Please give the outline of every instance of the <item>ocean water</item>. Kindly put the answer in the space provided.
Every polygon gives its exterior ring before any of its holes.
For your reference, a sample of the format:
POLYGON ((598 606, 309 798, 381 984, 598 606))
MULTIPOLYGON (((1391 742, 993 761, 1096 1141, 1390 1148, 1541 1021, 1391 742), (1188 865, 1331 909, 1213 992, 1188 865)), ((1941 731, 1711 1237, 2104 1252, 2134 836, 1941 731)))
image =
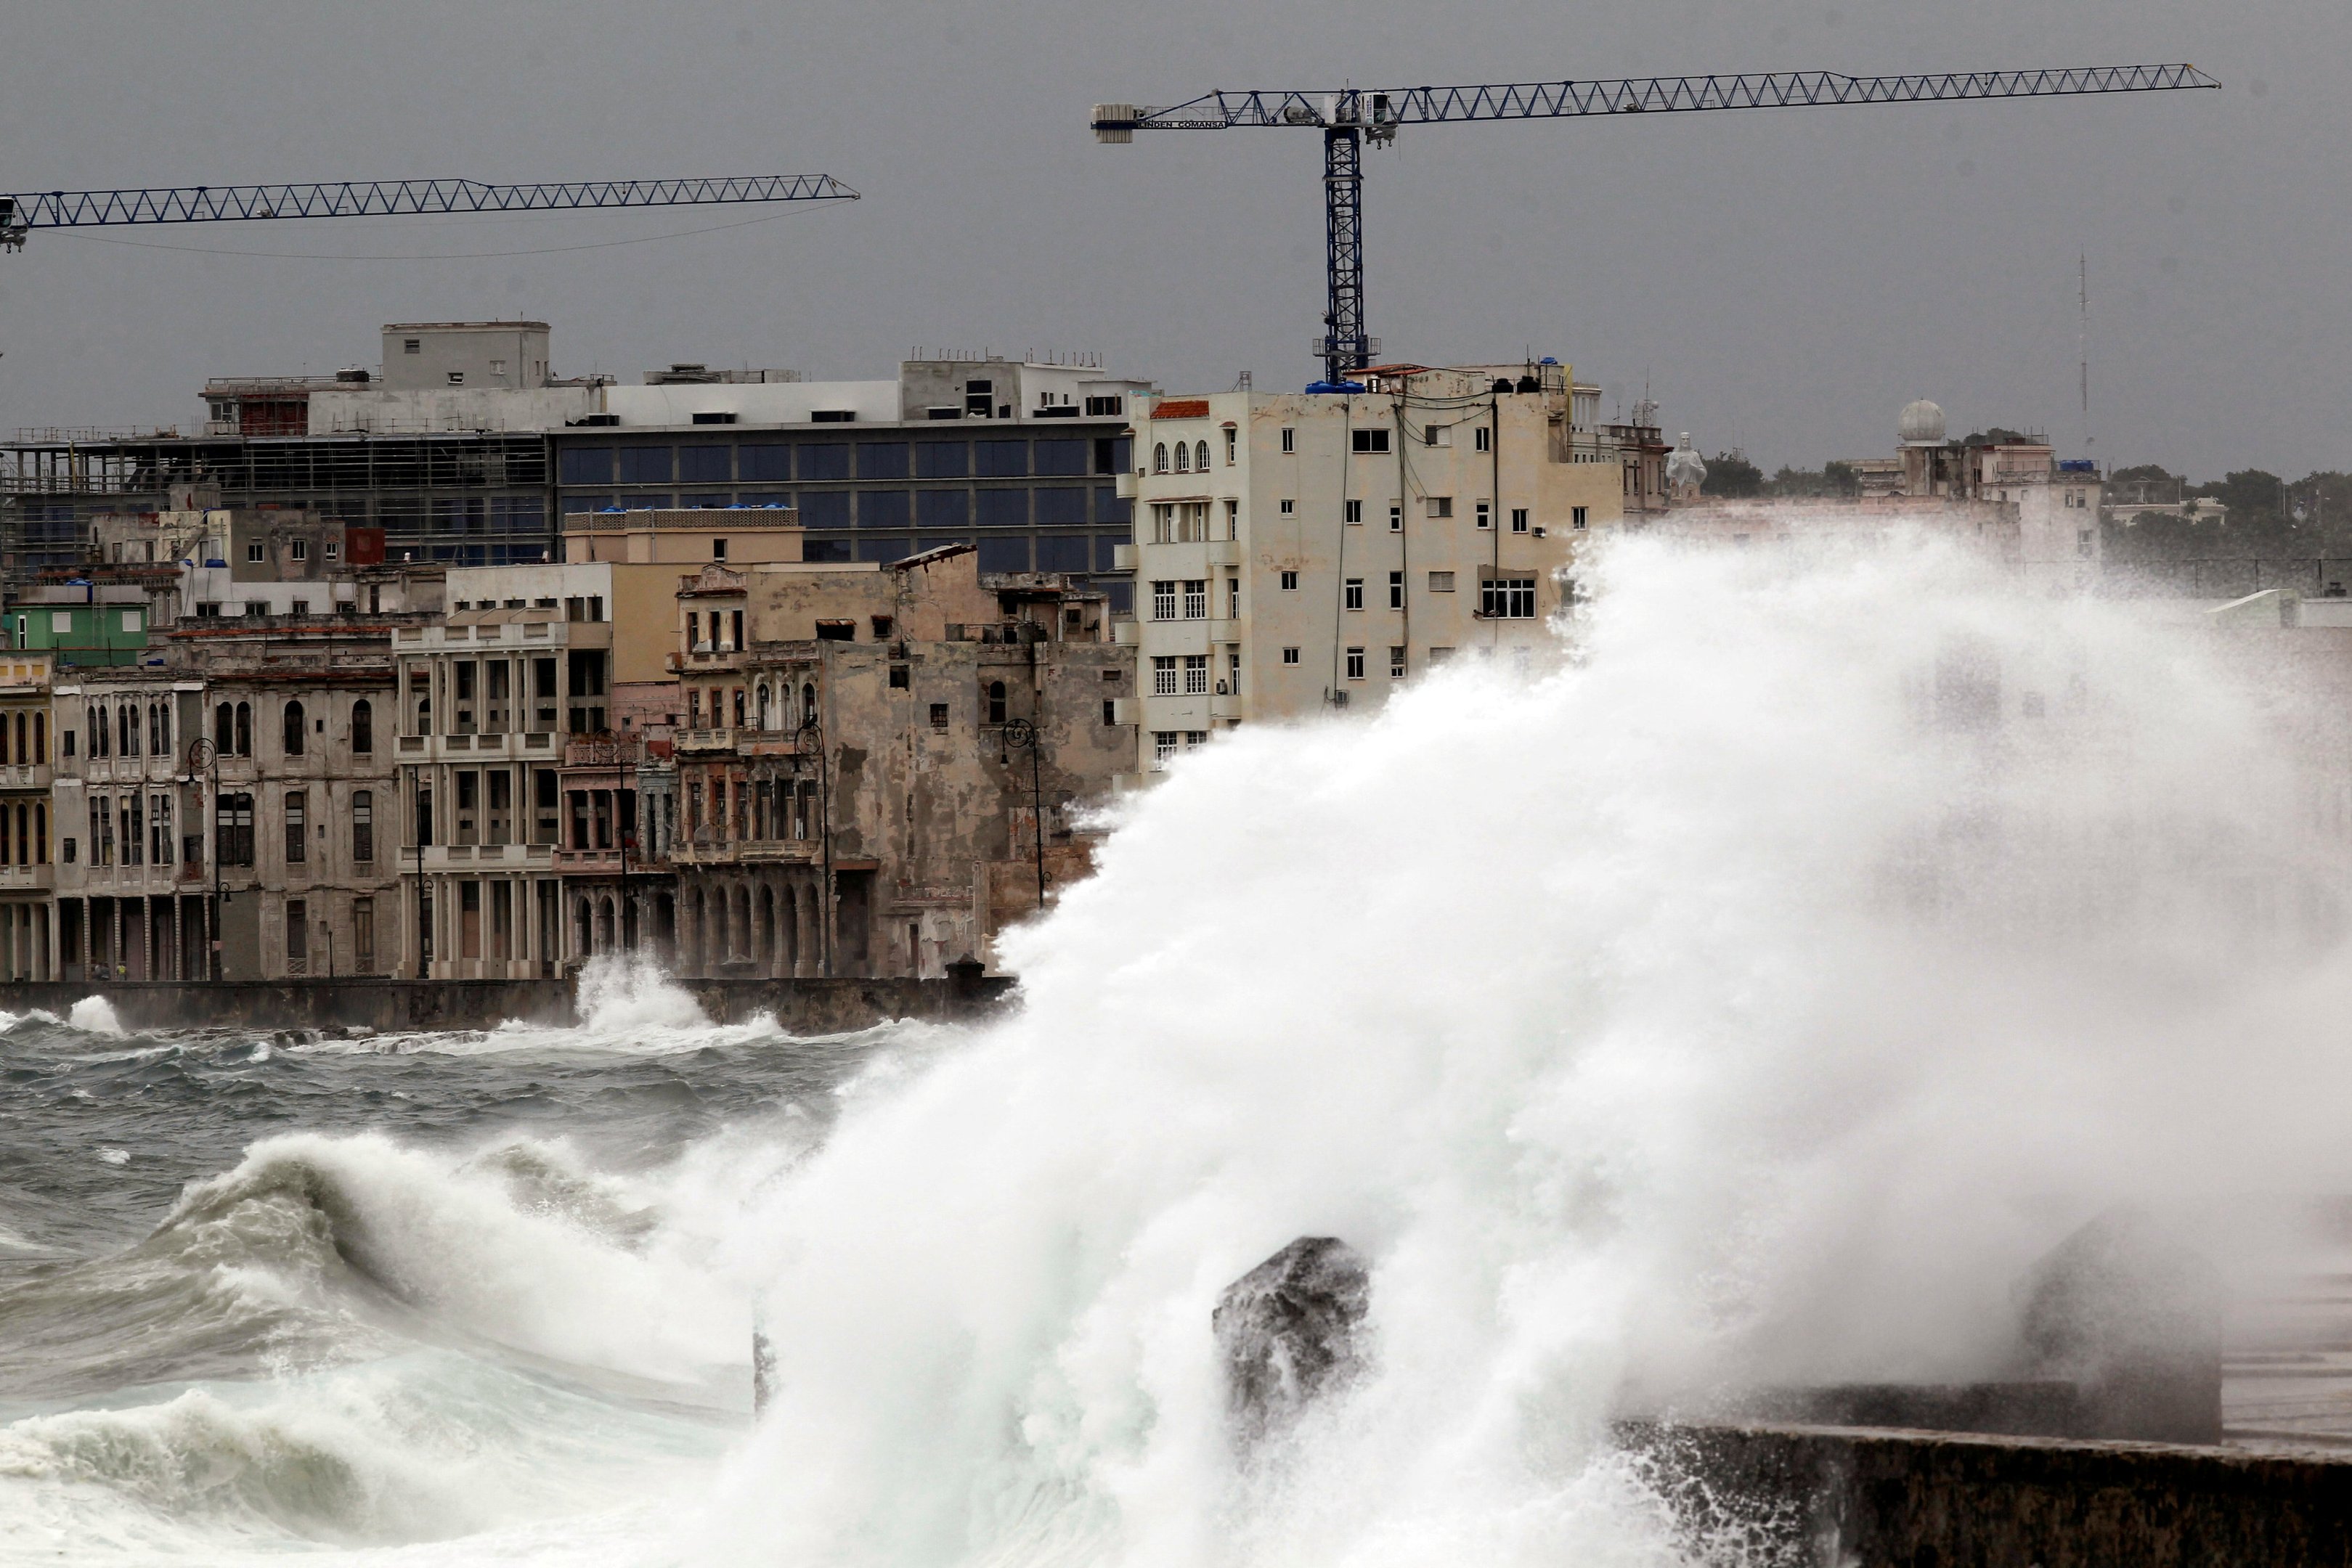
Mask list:
POLYGON ((1931 540, 1691 556, 1638 539, 1607 554, 1567 669, 1535 680, 1465 658, 1368 721, 1241 730, 1118 810, 1097 874, 1009 943, 1023 1005, 984 1030, 887 1027, 827 1040, 709 1023, 649 972, 603 973, 583 1027, 349 1040, 121 1030, 96 1003, 0 1029, 0 1563, 331 1561, 868 1566, 1528 1565, 1738 1561, 1738 1542, 1689 1539, 1607 1430, 1618 1412, 1702 1412, 1758 1384, 1996 1375, 2016 1322, 2015 1280, 2070 1228, 2117 1201, 2183 1205, 2352 1192, 2352 972, 2345 950, 2352 782, 2326 679, 2126 605, 2038 600, 1931 540), (1345 1237, 1372 1265, 1368 1374, 1278 1444, 1242 1455, 1230 1439, 1208 1319, 1223 1286, 1297 1235, 1345 1237), (747 1352, 755 1316, 775 1347, 777 1397, 751 1420, 747 1352))

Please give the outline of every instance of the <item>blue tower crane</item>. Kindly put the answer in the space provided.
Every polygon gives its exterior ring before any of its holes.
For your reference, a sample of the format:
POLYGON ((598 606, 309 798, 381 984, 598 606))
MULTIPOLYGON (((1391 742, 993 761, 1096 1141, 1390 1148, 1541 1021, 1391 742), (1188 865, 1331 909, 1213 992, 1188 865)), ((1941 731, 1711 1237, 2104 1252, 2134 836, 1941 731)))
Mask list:
POLYGON ((429 214, 522 212, 811 201, 856 201, 860 193, 826 173, 499 185, 462 179, 0 193, 0 249, 19 250, 32 229, 429 214))
POLYGON ((1127 143, 1137 131, 1279 128, 1320 130, 1324 136, 1327 256, 1326 329, 1314 345, 1331 384, 1369 365, 1379 342, 1366 334, 1360 203, 1362 145, 1391 142, 1402 126, 1424 123, 1568 118, 1591 115, 2063 96, 2219 88, 2219 82, 2187 64, 1863 77, 1824 72, 1791 72, 1325 91, 1216 91, 1168 108, 1097 103, 1090 120, 1098 142, 1127 143))

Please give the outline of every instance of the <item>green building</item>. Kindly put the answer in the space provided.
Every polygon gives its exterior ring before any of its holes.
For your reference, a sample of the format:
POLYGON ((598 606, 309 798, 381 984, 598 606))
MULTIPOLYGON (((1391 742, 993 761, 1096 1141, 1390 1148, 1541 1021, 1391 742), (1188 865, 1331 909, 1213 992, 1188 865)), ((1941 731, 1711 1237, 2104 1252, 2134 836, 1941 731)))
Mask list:
POLYGON ((143 591, 134 589, 68 584, 35 587, 0 614, 0 632, 8 647, 51 652, 58 667, 136 664, 148 652, 148 601, 143 591))

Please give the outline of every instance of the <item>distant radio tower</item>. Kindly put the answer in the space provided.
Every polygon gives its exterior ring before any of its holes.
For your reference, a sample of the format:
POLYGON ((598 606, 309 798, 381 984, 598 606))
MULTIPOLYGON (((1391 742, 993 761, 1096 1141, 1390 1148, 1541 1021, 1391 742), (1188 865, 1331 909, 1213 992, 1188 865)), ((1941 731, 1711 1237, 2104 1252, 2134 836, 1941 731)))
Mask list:
POLYGON ((2078 255, 2078 294, 2079 314, 2078 341, 2079 354, 2079 389, 2083 440, 2086 455, 2094 443, 2088 414, 2088 348, 2087 269, 2086 252, 2078 255))

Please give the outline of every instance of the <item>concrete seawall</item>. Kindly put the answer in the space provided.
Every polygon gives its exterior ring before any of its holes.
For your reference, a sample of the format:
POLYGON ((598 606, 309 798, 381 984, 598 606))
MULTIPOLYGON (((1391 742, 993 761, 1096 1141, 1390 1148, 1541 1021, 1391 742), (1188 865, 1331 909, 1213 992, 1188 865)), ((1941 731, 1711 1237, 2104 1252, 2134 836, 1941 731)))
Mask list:
POLYGON ((1664 1427, 1626 1424, 1620 1438, 1653 1458, 1684 1523, 1696 1539, 1730 1530, 1768 1547, 1766 1561, 1840 1568, 2030 1564, 2043 1568, 2261 1564, 2267 1568, 2342 1568, 2352 1562, 2352 1458, 2315 1451, 1975 1436, 1886 1429, 1782 1426, 1664 1427))
MULTIPOLYGON (((0 1009, 17 1013, 37 1008, 61 1016, 84 997, 102 997, 129 1029, 241 1026, 264 1030, 358 1026, 385 1031, 484 1029, 511 1019, 562 1025, 578 1020, 574 983, 569 980, 416 981, 376 978, 208 982, 31 982, 0 985, 0 1009)), ((1004 977, 969 979, 677 980, 716 1022, 737 1022, 767 1013, 790 1033, 813 1034, 845 1031, 896 1019, 954 1021, 981 1018, 1006 1003, 1014 982, 1004 977)))

